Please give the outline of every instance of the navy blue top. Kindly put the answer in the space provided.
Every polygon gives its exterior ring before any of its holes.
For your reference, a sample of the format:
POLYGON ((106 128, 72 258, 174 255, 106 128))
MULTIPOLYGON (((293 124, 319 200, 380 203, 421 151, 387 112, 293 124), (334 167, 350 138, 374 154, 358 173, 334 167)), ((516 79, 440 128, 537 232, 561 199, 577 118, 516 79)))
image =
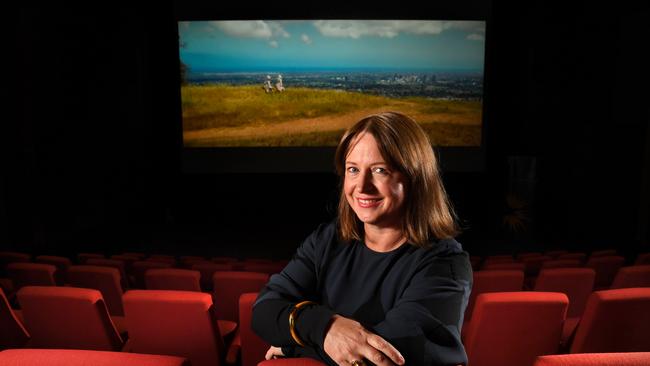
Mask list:
POLYGON ((472 283, 472 273, 468 255, 457 241, 449 239, 432 242, 428 249, 405 244, 389 252, 375 252, 359 241, 344 243, 338 239, 336 222, 322 225, 307 238, 282 272, 272 276, 254 304, 252 324, 253 330, 270 344, 282 347, 285 354, 314 358, 332 365, 337 365, 323 350, 325 332, 334 313, 356 320, 369 330, 381 336, 397 348, 404 357, 407 365, 449 365, 466 364, 467 357, 460 339, 460 331, 472 283), (318 305, 307 306, 297 315, 296 330, 300 338, 305 341, 307 347, 301 347, 290 337, 288 316, 294 305, 305 300, 315 301, 318 305))

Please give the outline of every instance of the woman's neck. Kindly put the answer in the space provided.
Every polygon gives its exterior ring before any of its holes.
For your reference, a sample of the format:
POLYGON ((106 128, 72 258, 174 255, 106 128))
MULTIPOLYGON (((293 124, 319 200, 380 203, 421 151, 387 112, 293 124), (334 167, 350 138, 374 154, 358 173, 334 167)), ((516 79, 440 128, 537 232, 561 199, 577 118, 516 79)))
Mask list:
POLYGON ((390 227, 388 228, 381 228, 370 225, 364 225, 365 243, 368 248, 377 252, 387 252, 396 249, 406 242, 406 237, 400 229, 390 227))

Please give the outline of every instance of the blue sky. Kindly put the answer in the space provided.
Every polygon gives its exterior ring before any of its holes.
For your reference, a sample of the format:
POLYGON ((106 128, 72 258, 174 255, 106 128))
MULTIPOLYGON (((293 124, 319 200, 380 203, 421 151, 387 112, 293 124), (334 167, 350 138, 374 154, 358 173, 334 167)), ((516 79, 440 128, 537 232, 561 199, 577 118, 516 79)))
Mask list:
POLYGON ((303 70, 371 69, 402 70, 416 69, 433 71, 446 70, 469 70, 482 72, 484 65, 485 23, 480 21, 386 21, 316 20, 312 21, 201 21, 179 22, 180 58, 193 71, 244 71, 303 70))

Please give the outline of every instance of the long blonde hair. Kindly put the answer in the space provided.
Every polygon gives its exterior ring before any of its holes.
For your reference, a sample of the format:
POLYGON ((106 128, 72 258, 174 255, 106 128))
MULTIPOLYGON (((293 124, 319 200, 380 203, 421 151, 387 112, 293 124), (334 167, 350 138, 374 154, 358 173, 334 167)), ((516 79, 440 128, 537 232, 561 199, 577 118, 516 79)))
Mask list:
MULTIPOLYGON (((460 231, 456 222, 456 216, 446 194, 438 169, 438 164, 429 140, 425 132, 414 120, 403 114, 395 112, 385 112, 363 118, 345 132, 336 150, 335 163, 342 187, 345 176, 345 161, 358 136, 363 133, 369 133, 376 139, 381 155, 390 166, 403 174, 407 181, 404 213, 402 221, 402 229, 409 242, 420 247, 428 247, 432 238, 443 239, 456 236, 460 231)), ((346 199, 345 192, 341 189, 338 208, 339 236, 343 241, 362 240, 363 226, 346 199)))

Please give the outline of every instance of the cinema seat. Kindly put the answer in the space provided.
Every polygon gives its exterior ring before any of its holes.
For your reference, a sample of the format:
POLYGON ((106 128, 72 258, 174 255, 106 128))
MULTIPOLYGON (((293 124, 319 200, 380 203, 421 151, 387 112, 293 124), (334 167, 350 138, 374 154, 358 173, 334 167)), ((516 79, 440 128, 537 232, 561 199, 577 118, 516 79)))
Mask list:
POLYGON ((190 366, 189 361, 185 358, 169 356, 117 352, 81 350, 55 349, 11 349, 0 352, 0 365, 5 366, 119 366, 190 366))
POLYGON ((326 364, 310 358, 279 358, 281 359, 266 360, 259 363, 258 366, 325 366, 326 364))
POLYGON ((232 264, 228 263, 200 263, 192 265, 191 269, 200 272, 201 276, 200 280, 201 288, 205 291, 212 291, 213 287, 212 277, 215 272, 220 271, 232 271, 233 269, 232 264))
POLYGON ((32 338, 29 346, 40 348, 58 348, 115 351, 121 350, 124 342, 110 317, 100 292, 96 290, 70 287, 51 287, 27 286, 18 291, 17 297, 22 309, 26 327, 32 338))
POLYGON ((95 258, 90 258, 86 260, 85 264, 90 265, 97 266, 110 267, 118 269, 120 273, 121 284, 123 289, 129 288, 128 276, 126 270, 126 263, 122 260, 113 259, 95 258))
POLYGON ((201 292, 200 281, 200 272, 192 270, 169 268, 152 268, 145 272, 145 280, 146 288, 152 290, 168 290, 191 291, 201 292))
POLYGON ((92 258, 97 259, 105 259, 104 255, 99 253, 78 253, 77 256, 77 263, 80 264, 86 264, 87 260, 92 258))
POLYGON ((171 268, 174 266, 168 262, 164 262, 165 258, 161 258, 161 262, 153 261, 137 261, 132 264, 132 268, 133 284, 135 288, 142 289, 146 289, 146 284, 145 275, 148 270, 156 268, 171 268))
POLYGON ((541 270, 555 268, 579 268, 583 266, 580 261, 576 259, 557 259, 553 260, 545 261, 542 263, 541 270))
POLYGON ((6 276, 6 268, 8 264, 13 263, 22 263, 31 262, 31 255, 25 253, 5 251, 1 251, 0 254, 0 277, 6 276))
POLYGON ((36 263, 11 263, 7 265, 7 270, 10 280, 11 278, 15 292, 25 286, 56 286, 55 276, 56 266, 48 264, 36 263))
POLYGON ((237 334, 233 343, 229 348, 227 358, 227 363, 232 364, 237 363, 237 355, 241 353, 241 366, 256 366, 259 362, 264 361, 265 355, 270 345, 254 333, 251 328, 252 314, 252 307, 257 297, 258 293, 245 293, 240 296, 239 303, 239 326, 237 334))
POLYGON ((29 334, 14 312, 9 303, 7 298, 4 293, 4 292, 0 287, 0 350, 10 348, 16 348, 24 346, 30 338, 29 334))
POLYGON ((57 285, 62 286, 66 283, 67 279, 67 270, 72 264, 71 260, 66 257, 45 255, 41 255, 36 257, 34 261, 36 263, 50 264, 56 266, 57 270, 54 275, 55 275, 55 280, 57 285))
POLYGON ((552 269, 545 269, 541 271, 536 281, 534 291, 559 292, 566 294, 569 299, 569 307, 567 313, 567 318, 564 324, 562 336, 561 340, 562 344, 566 344, 573 333, 583 313, 586 302, 594 287, 595 273, 593 269, 589 268, 556 268, 552 269))
POLYGON ((472 366, 501 366, 505 365, 532 366, 537 356, 557 353, 561 334, 569 300, 565 294, 552 292, 502 292, 500 293, 485 293, 478 296, 473 317, 466 334, 466 338, 464 342, 468 357, 468 364, 472 366))
POLYGON ((641 253, 637 255, 637 256, 634 263, 635 265, 639 265, 650 264, 650 253, 641 253))
POLYGON ((73 287, 95 289, 101 292, 103 298, 107 306, 109 313, 114 316, 124 316, 122 300, 123 291, 121 285, 120 271, 117 268, 86 265, 79 265, 77 266, 71 266, 68 271, 68 282, 73 287))
POLYGON ((650 350, 650 338, 649 334, 650 324, 650 288, 627 288, 592 292, 588 300, 583 315, 576 331, 575 337, 571 345, 570 353, 595 353, 618 352, 642 352, 650 350))
POLYGON ((474 304, 478 295, 490 292, 503 292, 522 291, 524 279, 524 274, 522 270, 490 270, 488 271, 482 271, 474 272, 473 277, 473 285, 468 304, 464 315, 465 323, 464 328, 466 328, 468 323, 471 321, 474 304))
POLYGON ((611 289, 641 287, 650 287, 650 265, 637 265, 633 266, 625 267, 620 268, 611 286, 611 289))
POLYGON ((586 267, 594 269, 596 273, 595 286, 595 290, 606 289, 610 287, 617 272, 623 265, 625 261, 624 257, 620 256, 598 256, 589 258, 585 266, 586 267))
POLYGON ((133 290, 126 292, 123 298, 130 337, 128 349, 133 352, 178 356, 188 358, 193 366, 218 366, 224 364, 225 350, 224 344, 219 328, 210 294, 185 291, 153 290, 133 290))
POLYGON ((256 292, 260 292, 268 281, 269 275, 265 273, 247 272, 232 271, 228 272, 215 272, 213 275, 213 295, 217 316, 221 319, 237 322, 239 318, 239 298, 243 293, 256 292))
POLYGON ((620 353, 590 353, 572 354, 539 356, 533 366, 646 366, 650 365, 650 352, 624 352, 620 353))

